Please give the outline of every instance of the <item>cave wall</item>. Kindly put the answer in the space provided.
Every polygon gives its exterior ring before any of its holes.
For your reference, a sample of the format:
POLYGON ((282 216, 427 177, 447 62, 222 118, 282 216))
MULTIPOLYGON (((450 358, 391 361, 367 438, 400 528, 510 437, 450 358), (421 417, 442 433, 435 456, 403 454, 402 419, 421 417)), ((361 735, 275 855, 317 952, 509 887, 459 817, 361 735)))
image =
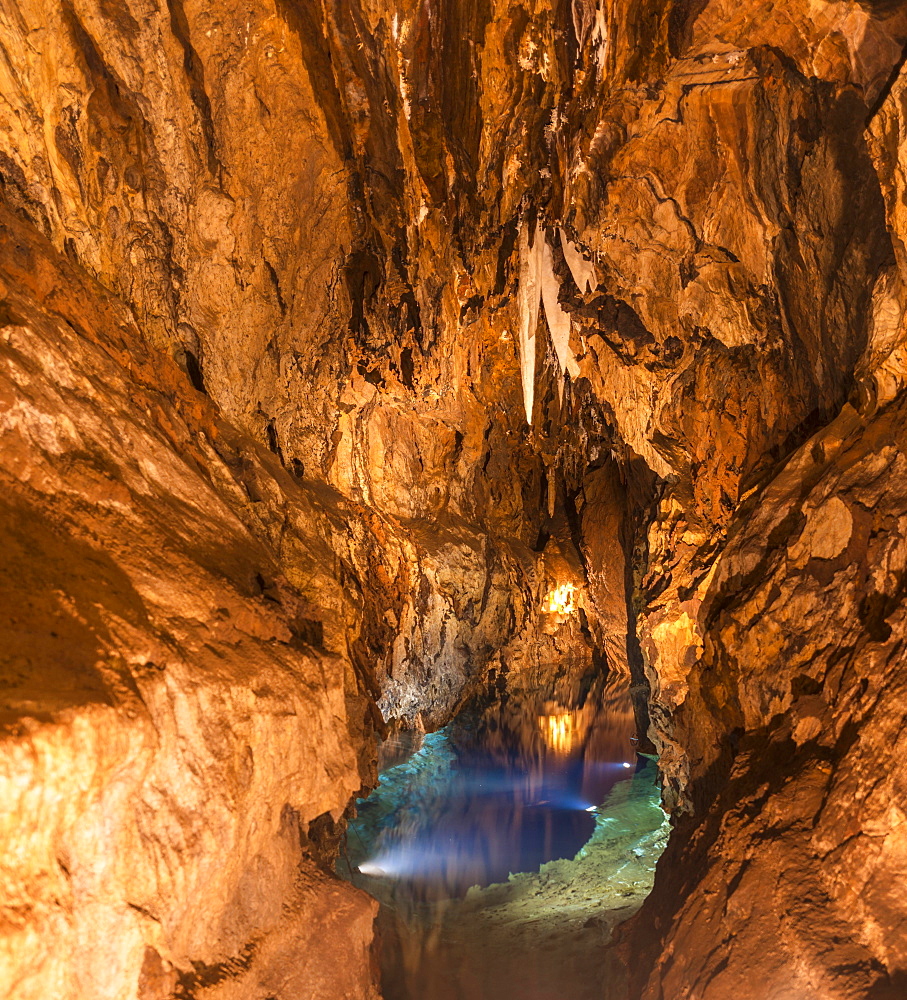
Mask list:
MULTIPOLYGON (((230 436, 210 402, 195 393, 175 364, 145 344, 130 312, 7 212, 0 223, 3 282, 3 610, 2 797, 4 923, 1 979, 5 996, 161 997, 219 982, 265 955, 261 976, 269 978, 268 953, 317 931, 347 956, 356 996, 375 995, 367 974, 373 907, 347 887, 331 887, 339 916, 326 909, 308 831, 340 816, 368 770, 358 759, 367 733, 367 701, 349 663, 309 635, 318 614, 281 574, 250 497, 230 465, 253 461, 257 446, 230 436)), ((281 470, 259 463, 256 476, 278 494, 281 470)), ((350 605, 323 587, 324 600, 341 620, 350 605)), ((332 567, 316 551, 309 570, 331 580, 332 567)), ((317 976, 331 975, 327 957, 315 948, 317 976)))
MULTIPOLYGON (((148 343, 171 357, 232 425, 269 448, 293 477, 329 487, 373 514, 327 544, 356 552, 356 581, 367 577, 370 600, 383 604, 361 634, 361 656, 380 677, 398 673, 387 715, 445 714, 472 669, 523 630, 538 631, 528 619, 555 572, 532 552, 539 534, 539 495, 548 488, 542 464, 522 439, 514 386, 500 393, 493 370, 510 364, 513 355, 489 358, 485 342, 463 352, 459 345, 461 305, 444 262, 418 286, 409 280, 408 230, 420 209, 406 200, 401 153, 388 111, 393 93, 377 39, 392 43, 373 13, 345 7, 322 12, 310 4, 256 5, 205 11, 174 3, 157 9, 65 4, 22 8, 7 20, 8 43, 2 147, 4 196, 9 205, 128 306, 148 343), (499 473, 515 464, 524 472, 518 480, 499 473)), ((588 657, 589 641, 567 634, 564 643, 588 657)), ((441 251, 449 260, 454 235, 446 228, 441 251)), ((426 237, 425 255, 433 258, 439 249, 426 237)), ((285 560, 292 574, 299 554, 285 560)))
POLYGON ((676 828, 649 904, 623 935, 633 997, 752 995, 755 969, 765 998, 897 996, 907 960, 897 883, 905 864, 898 759, 904 548, 905 115, 907 15, 896 2, 507 0, 262 0, 233 4, 21 0, 0 13, 4 531, 7 649, 3 758, 7 787, 3 961, 9 996, 96 996, 293 995, 284 970, 306 954, 313 997, 338 995, 307 925, 326 920, 349 949, 350 996, 369 996, 368 903, 320 874, 333 824, 373 771, 373 736, 389 721, 440 725, 486 670, 533 671, 548 663, 605 664, 629 676, 661 761, 676 828), (545 614, 544 595, 564 581, 577 586, 577 613, 545 614))

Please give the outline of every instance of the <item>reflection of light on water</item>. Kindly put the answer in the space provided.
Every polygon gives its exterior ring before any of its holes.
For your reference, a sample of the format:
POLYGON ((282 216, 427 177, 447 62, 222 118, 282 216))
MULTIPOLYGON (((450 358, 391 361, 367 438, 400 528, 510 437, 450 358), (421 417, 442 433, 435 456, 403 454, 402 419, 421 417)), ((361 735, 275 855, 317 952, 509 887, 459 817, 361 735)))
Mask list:
MULTIPOLYGON (((598 948, 598 936, 582 929, 603 926, 603 916, 637 903, 651 883, 651 870, 666 836, 653 763, 637 757, 632 738, 636 725, 626 679, 594 677, 591 684, 552 684, 542 689, 508 689, 505 697, 478 701, 448 727, 408 743, 416 752, 391 758, 370 798, 358 803, 339 873, 380 900, 382 980, 388 984, 384 995, 432 1000, 486 1000, 493 997, 564 998, 571 994, 555 980, 583 947, 598 948), (571 942, 562 959, 553 960, 555 926, 560 940, 571 942), (481 964, 493 955, 496 979, 485 988, 490 969, 481 964), (470 892, 470 886, 494 886, 470 892)), ((590 981, 599 959, 593 951, 589 958, 590 981)))
POLYGON ((366 861, 361 863, 357 866, 358 870, 363 874, 376 877, 381 877, 387 875, 386 871, 375 863, 370 861, 366 861))
POLYGON ((576 610, 575 599, 575 588, 574 584, 567 582, 551 590, 546 596, 542 608, 543 612, 553 614, 571 614, 576 610))
POLYGON ((548 699, 531 691, 478 703, 448 727, 407 744, 419 749, 381 771, 377 791, 358 805, 359 815, 349 824, 348 866, 364 884, 374 883, 378 892, 411 894, 417 900, 458 898, 471 886, 506 880, 510 871, 532 871, 553 858, 570 858, 586 840, 600 815, 598 804, 635 765, 627 764, 634 719, 625 680, 618 678, 611 685, 596 681, 582 697, 570 687, 547 689, 548 699))
POLYGON ((377 877, 398 878, 429 874, 443 871, 447 857, 443 845, 428 847, 404 842, 379 851, 375 856, 360 863, 357 867, 362 874, 377 877))
POLYGON ((357 867, 362 874, 375 877, 399 878, 431 873, 443 869, 444 853, 440 850, 427 850, 406 844, 402 844, 379 852, 376 856, 360 863, 357 867))
POLYGON ((557 754, 570 754, 577 741, 577 720, 575 711, 540 716, 538 720, 539 728, 543 738, 548 746, 557 754))

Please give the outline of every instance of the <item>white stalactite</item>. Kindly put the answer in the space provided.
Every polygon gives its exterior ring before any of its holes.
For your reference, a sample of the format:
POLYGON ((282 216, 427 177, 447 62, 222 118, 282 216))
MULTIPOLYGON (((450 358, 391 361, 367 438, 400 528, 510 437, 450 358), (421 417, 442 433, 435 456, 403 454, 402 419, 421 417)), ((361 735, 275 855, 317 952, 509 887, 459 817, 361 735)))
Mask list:
MULTIPOLYGON (((520 234, 520 270, 519 303, 520 319, 519 342, 521 374, 527 421, 531 426, 535 384, 536 332, 541 301, 562 376, 578 377, 580 369, 570 345, 571 317, 561 306, 558 299, 560 283, 554 269, 553 254, 542 229, 535 227, 531 236, 528 224, 524 220, 520 234)), ((582 293, 598 285, 594 268, 568 240, 563 230, 559 230, 562 246, 571 273, 582 293)), ((563 399, 563 380, 559 380, 558 389, 559 399, 563 399)))
POLYGON ((598 282, 593 263, 585 258, 577 248, 570 240, 563 228, 559 229, 561 246, 571 274, 581 294, 592 290, 597 286, 598 282))
POLYGON ((536 355, 536 336, 540 299, 540 277, 542 261, 541 249, 544 242, 544 235, 535 227, 531 237, 528 224, 525 220, 521 226, 520 241, 520 277, 518 294, 520 318, 519 341, 521 374, 527 422, 531 426, 534 398, 535 363, 536 355))
POLYGON ((595 56, 600 78, 604 76, 607 60, 608 36, 606 14, 600 3, 596 8, 594 25, 591 35, 592 42, 595 49, 595 56))
MULTIPOLYGON (((541 289, 545 315, 562 376, 568 372, 573 379, 579 375, 579 366, 570 347, 571 317, 561 306, 558 300, 560 284, 554 272, 552 251, 547 242, 542 239, 543 256, 541 289)), ((563 400, 563 378, 558 383, 559 399, 563 400)))

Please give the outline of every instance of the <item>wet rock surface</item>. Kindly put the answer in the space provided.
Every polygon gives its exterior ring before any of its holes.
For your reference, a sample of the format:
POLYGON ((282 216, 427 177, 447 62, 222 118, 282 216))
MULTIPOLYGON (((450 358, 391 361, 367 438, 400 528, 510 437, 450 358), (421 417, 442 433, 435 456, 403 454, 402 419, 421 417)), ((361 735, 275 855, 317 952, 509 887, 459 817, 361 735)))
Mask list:
POLYGON ((675 830, 642 915, 621 931, 634 997, 895 998, 905 991, 903 757, 905 267, 905 9, 882 0, 698 2, 278 0, 220 4, 18 0, 0 12, 0 473, 3 483, 3 904, 0 980, 10 997, 222 995, 338 996, 314 970, 310 988, 279 977, 304 955, 329 970, 333 948, 289 914, 347 914, 332 934, 349 949, 347 996, 374 991, 365 938, 371 905, 317 874, 349 798, 374 779, 374 733, 385 725, 437 727, 485 680, 530 678, 547 662, 605 663, 630 678, 640 726, 659 754, 675 830))

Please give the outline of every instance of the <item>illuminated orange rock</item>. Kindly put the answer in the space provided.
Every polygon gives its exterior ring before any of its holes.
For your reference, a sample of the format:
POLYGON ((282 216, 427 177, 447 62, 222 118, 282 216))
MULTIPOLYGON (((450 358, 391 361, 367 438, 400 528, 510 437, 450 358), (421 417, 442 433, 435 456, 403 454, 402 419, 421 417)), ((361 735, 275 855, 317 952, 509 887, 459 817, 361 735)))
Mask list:
MULTIPOLYGON (((295 2, 124 4, 16 0, 3 18, 0 120, 0 472, 3 484, 3 699, 0 984, 9 997, 160 997, 180 988, 204 996, 291 996, 272 978, 304 956, 323 972, 341 941, 349 996, 375 995, 366 952, 370 904, 316 873, 351 795, 374 779, 374 734, 384 723, 440 725, 491 670, 515 683, 607 664, 631 679, 641 734, 659 753, 677 825, 650 904, 624 933, 632 997, 900 997, 907 972, 902 829, 903 398, 905 383, 905 8, 883 0, 642 2, 295 2), (333 929, 315 941, 304 916, 333 929)), ((337 997, 339 985, 317 972, 311 996, 337 997)))

